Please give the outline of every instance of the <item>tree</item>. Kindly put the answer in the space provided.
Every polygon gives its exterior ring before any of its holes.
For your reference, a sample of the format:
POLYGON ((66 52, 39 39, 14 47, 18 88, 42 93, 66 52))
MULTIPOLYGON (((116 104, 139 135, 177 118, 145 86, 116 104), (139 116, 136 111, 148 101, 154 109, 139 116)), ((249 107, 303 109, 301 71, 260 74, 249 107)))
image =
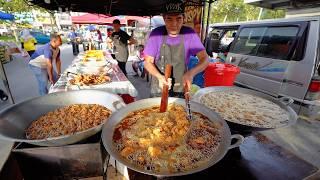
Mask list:
POLYGON ((9 13, 20 12, 26 12, 30 11, 30 6, 23 0, 0 0, 0 4, 1 10, 9 13))
MULTIPOLYGON (((252 6, 252 5, 245 4, 243 0, 217 0, 219 1, 215 1, 212 5, 210 23, 225 22, 250 21, 248 20, 258 20, 259 15, 261 7, 252 6)), ((264 9, 262 14, 261 19, 268 19, 281 18, 285 16, 285 11, 281 10, 272 10, 264 9)))
POLYGON ((283 10, 273 10, 265 9, 262 14, 262 19, 273 19, 278 18, 285 17, 285 11, 283 10))

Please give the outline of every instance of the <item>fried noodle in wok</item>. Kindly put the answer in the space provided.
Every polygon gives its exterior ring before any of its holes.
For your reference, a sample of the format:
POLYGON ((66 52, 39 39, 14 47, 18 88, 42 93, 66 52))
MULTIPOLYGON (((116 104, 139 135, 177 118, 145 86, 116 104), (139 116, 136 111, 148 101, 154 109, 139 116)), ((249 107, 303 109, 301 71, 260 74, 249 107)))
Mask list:
POLYGON ((217 122, 210 121, 208 118, 199 113, 193 113, 194 124, 189 137, 185 137, 190 126, 190 122, 186 117, 186 113, 183 106, 174 104, 170 104, 166 113, 159 113, 159 106, 155 106, 147 109, 138 110, 131 113, 116 126, 113 136, 113 142, 117 150, 121 156, 131 163, 143 169, 155 172, 167 172, 171 173, 187 171, 198 167, 207 162, 212 158, 220 143, 221 139, 221 134, 220 132, 222 125, 217 122))
POLYGON ((32 122, 30 126, 26 130, 26 135, 27 139, 43 139, 52 137, 56 137, 64 135, 67 135, 86 130, 99 125, 111 115, 111 111, 105 107, 97 104, 75 104, 73 105, 67 106, 48 113, 42 116, 36 120, 32 122))

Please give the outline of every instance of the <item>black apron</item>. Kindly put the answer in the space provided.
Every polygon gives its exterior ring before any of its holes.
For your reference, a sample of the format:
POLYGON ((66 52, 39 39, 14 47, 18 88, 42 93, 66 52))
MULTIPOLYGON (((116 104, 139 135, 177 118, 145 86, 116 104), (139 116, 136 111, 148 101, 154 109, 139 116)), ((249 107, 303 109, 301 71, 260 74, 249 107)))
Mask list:
MULTIPOLYGON (((171 64, 173 68, 172 69, 171 77, 172 79, 172 85, 173 85, 170 91, 169 92, 169 96, 174 97, 179 97, 183 96, 183 81, 182 83, 183 76, 186 70, 185 58, 185 54, 184 39, 183 35, 179 35, 180 37, 180 43, 177 45, 168 45, 166 42, 168 37, 166 33, 163 37, 160 51, 160 55, 159 59, 155 61, 155 64, 157 68, 161 74, 164 74, 166 64, 171 64)), ((159 87, 159 83, 157 78, 156 77, 152 77, 151 82, 151 96, 153 97, 157 97, 161 96, 161 88, 159 87)))

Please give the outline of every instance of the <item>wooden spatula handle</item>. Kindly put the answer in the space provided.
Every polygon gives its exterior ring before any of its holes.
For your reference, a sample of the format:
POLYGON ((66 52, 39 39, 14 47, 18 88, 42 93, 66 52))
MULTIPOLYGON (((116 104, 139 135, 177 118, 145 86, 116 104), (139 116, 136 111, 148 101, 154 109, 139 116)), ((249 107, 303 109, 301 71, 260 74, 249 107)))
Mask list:
MULTIPOLYGON (((165 112, 167 110, 168 102, 168 94, 169 89, 168 85, 164 85, 163 89, 162 90, 162 94, 160 108, 160 112, 165 112)), ((167 81, 169 77, 170 79, 172 69, 172 65, 171 64, 167 64, 165 68, 165 78, 167 81)))

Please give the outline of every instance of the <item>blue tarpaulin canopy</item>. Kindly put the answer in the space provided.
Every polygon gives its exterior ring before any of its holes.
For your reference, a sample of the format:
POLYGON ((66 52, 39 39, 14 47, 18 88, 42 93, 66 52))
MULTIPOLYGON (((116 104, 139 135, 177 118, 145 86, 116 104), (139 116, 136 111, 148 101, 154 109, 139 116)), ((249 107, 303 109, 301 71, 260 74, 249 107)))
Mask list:
POLYGON ((96 27, 94 25, 90 25, 85 28, 90 31, 96 30, 96 27))
POLYGON ((12 20, 10 21, 14 20, 14 15, 6 13, 0 11, 0 19, 5 20, 12 20))

